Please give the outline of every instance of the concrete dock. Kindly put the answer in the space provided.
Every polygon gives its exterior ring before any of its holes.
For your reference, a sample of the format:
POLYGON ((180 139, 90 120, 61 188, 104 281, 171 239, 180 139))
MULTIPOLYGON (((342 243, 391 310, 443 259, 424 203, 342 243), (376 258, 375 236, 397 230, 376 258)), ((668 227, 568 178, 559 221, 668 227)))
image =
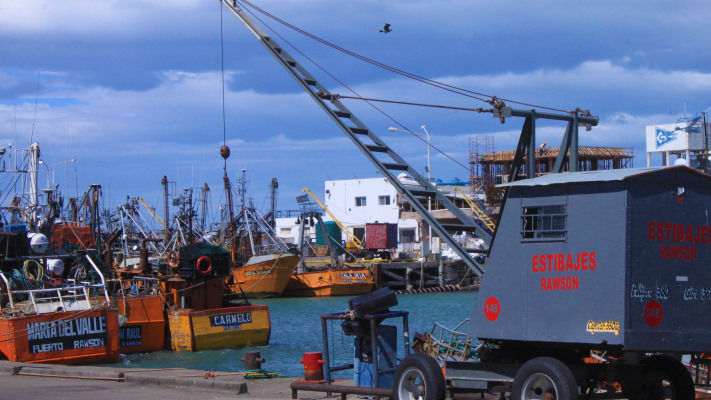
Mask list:
MULTIPOLYGON (((298 378, 245 379, 243 373, 191 370, 179 368, 159 369, 139 369, 108 367, 51 365, 47 364, 32 364, 0 361, 0 398, 39 399, 50 398, 54 400, 95 400, 99 397, 103 400, 145 399, 158 400, 164 399, 179 400, 210 399, 292 399, 290 384, 298 378)), ((323 399, 327 393, 298 391, 298 399, 323 399)), ((347 398, 358 398, 354 394, 347 398)))

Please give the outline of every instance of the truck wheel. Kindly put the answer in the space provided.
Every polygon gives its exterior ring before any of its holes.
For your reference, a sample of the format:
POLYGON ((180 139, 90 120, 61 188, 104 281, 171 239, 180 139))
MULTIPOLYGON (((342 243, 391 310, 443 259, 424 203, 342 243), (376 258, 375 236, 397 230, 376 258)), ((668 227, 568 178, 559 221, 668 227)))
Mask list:
POLYGON ((515 376, 512 391, 511 400, 525 400, 532 399, 555 400, 573 400, 578 398, 578 388, 577 383, 570 369, 562 362, 556 359, 547 357, 539 357, 528 361, 521 366, 515 376))
POLYGON ((394 400, 444 400, 446 396, 445 381, 442 371, 436 360, 426 354, 414 353, 407 356, 401 361, 396 370, 394 377, 394 381, 393 396, 394 400))
POLYGON ((641 363, 645 365, 644 376, 644 387, 643 391, 649 400, 661 400, 668 399, 675 400, 695 398, 695 389, 693 380, 689 372, 680 361, 671 357, 664 355, 654 355, 643 360, 641 363))

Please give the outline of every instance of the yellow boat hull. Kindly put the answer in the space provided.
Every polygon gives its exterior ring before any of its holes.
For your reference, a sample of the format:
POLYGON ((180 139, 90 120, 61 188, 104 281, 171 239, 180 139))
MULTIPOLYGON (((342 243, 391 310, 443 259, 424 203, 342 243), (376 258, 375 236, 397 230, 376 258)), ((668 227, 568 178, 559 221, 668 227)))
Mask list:
POLYGON ((212 350, 228 348, 236 348, 250 346, 260 346, 269 344, 271 328, 268 307, 260 305, 252 305, 200 311, 194 311, 187 309, 168 312, 168 320, 171 337, 170 344, 172 350, 177 351, 183 350, 192 351, 212 350))

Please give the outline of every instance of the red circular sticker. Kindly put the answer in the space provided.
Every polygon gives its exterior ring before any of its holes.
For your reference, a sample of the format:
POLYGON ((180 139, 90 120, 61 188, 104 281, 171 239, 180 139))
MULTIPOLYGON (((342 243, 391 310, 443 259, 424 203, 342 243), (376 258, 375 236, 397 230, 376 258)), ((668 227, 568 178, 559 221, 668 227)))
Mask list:
POLYGON ((497 298, 493 297, 489 297, 486 301, 484 305, 484 310, 486 318, 490 321, 495 321, 499 317, 500 311, 500 304, 497 298))
POLYGON ((661 323, 663 316, 663 312, 661 304, 656 301, 649 301, 645 307, 643 312, 646 323, 651 327, 656 327, 661 323))

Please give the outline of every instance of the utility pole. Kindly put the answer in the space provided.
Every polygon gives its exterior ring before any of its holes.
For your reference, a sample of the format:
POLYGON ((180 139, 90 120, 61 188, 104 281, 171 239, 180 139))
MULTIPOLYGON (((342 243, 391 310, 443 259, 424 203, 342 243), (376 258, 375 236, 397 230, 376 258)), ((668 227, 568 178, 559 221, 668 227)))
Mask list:
MULTIPOLYGON (((431 176, 430 151, 430 136, 427 130, 425 125, 421 125, 421 129, 425 132, 427 140, 427 179, 430 184, 432 183, 431 176)), ((428 241, 429 253, 432 254, 432 229, 430 224, 428 222, 428 241)), ((428 212, 432 213, 431 212, 432 208, 431 207, 431 197, 429 196, 427 197, 428 205, 428 212)))

